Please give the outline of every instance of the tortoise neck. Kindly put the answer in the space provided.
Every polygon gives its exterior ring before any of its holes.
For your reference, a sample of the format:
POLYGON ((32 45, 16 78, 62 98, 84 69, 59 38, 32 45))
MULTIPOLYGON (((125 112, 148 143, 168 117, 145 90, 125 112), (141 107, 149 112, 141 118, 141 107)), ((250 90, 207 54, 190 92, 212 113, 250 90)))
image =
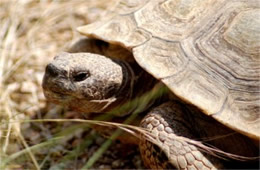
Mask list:
MULTIPOLYGON (((122 85, 121 85, 119 90, 117 91, 116 98, 112 104, 104 111, 106 112, 110 112, 115 115, 122 116, 124 116, 130 114, 137 108, 140 103, 132 102, 131 101, 142 96, 142 95, 151 90, 158 81, 153 77, 142 69, 136 62, 131 62, 131 63, 120 60, 118 60, 114 62, 116 62, 122 67, 123 77, 122 85)), ((154 101, 151 101, 150 104, 154 103, 154 101)))
POLYGON ((134 86, 135 86, 137 80, 135 74, 135 73, 132 68, 130 64, 124 61, 118 61, 118 64, 120 64, 122 68, 123 75, 123 79, 122 84, 119 90, 118 91, 117 95, 118 97, 122 97, 126 99, 131 99, 133 95, 134 86))
POLYGON ((120 116, 124 116, 128 114, 130 114, 132 109, 126 108, 127 109, 122 109, 122 106, 123 108, 125 104, 135 97, 135 93, 134 91, 137 80, 135 73, 133 70, 132 66, 127 62, 119 60, 113 60, 116 62, 122 67, 122 71, 123 77, 122 83, 120 87, 117 91, 114 97, 113 103, 112 103, 103 111, 112 113, 114 115, 120 116))

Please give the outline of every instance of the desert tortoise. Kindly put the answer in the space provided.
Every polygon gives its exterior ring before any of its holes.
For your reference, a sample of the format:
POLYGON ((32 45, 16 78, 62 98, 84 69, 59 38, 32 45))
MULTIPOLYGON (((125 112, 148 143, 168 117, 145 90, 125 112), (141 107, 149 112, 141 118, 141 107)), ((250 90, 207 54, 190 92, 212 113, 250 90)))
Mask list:
POLYGON ((244 135, 237 134, 221 139, 213 145, 228 152, 250 156, 258 155, 258 147, 251 142, 259 143, 260 135, 259 102, 260 72, 259 68, 260 56, 259 48, 260 32, 260 4, 258 0, 147 0, 136 0, 134 1, 120 1, 114 11, 100 21, 78 28, 79 32, 91 38, 75 45, 78 50, 71 51, 80 53, 61 53, 47 66, 43 82, 44 93, 48 99, 57 103, 64 103, 72 107, 85 112, 106 112, 132 98, 135 94, 137 88, 147 92, 155 82, 152 76, 164 83, 179 100, 186 104, 170 101, 152 110, 142 122, 142 126, 158 136, 159 148, 162 149, 167 158, 162 158, 153 145, 143 140, 140 145, 142 156, 146 165, 152 168, 165 168, 173 166, 179 168, 212 168, 219 166, 202 153, 193 145, 178 138, 169 140, 167 136, 183 136, 189 138, 198 139, 232 133, 234 131, 222 130, 227 127, 244 135), (135 61, 147 72, 143 73, 136 65, 135 61), (161 159, 168 159, 168 161, 161 161, 161 159), (200 116, 200 111, 205 114, 200 116), (199 111, 193 111, 196 107, 199 111), (194 130, 198 134, 193 134, 194 130))

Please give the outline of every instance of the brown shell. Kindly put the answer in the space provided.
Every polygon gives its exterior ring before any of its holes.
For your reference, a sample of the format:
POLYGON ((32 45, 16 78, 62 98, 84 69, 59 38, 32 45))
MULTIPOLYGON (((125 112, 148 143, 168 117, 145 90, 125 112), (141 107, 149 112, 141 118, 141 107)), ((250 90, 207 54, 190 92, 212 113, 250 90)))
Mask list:
POLYGON ((79 31, 86 36, 98 38, 111 43, 119 44, 132 51, 136 60, 144 69, 163 82, 177 95, 186 101, 195 105, 204 111, 204 113, 213 117, 227 126, 255 139, 260 139, 260 35, 260 4, 259 0, 148 0, 130 0, 128 1, 120 1, 118 6, 113 14, 106 18, 87 26, 80 27, 79 31))

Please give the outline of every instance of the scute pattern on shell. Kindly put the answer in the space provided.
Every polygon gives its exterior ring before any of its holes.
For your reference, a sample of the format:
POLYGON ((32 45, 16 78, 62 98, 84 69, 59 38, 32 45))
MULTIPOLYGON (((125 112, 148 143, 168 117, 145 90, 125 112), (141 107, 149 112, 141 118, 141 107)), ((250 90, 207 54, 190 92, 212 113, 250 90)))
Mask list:
POLYGON ((259 140, 260 138, 260 93, 259 89, 260 85, 260 71, 259 67, 260 59, 260 19, 260 4, 258 0, 206 0, 163 0, 151 1, 135 1, 132 6, 126 1, 120 1, 120 7, 124 6, 124 12, 117 12, 119 14, 90 25, 79 28, 80 32, 88 36, 97 38, 112 43, 121 45, 132 51, 137 62, 148 72, 165 83, 175 94, 184 100, 195 105, 201 109, 205 114, 210 115, 225 125, 250 137, 259 140))

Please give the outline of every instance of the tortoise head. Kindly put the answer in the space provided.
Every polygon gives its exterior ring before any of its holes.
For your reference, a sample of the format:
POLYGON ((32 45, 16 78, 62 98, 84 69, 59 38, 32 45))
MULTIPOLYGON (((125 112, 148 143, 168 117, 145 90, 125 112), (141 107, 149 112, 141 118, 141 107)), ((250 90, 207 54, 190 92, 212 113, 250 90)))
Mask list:
POLYGON ((123 93, 125 84, 126 84, 126 79, 128 72, 127 68, 123 62, 114 60, 101 55, 89 53, 67 53, 63 52, 56 56, 52 62, 48 64, 46 68, 42 86, 43 86, 45 96, 48 100, 53 102, 59 104, 65 105, 77 110, 87 112, 100 112, 105 110, 109 105, 115 101, 119 100, 123 93))

